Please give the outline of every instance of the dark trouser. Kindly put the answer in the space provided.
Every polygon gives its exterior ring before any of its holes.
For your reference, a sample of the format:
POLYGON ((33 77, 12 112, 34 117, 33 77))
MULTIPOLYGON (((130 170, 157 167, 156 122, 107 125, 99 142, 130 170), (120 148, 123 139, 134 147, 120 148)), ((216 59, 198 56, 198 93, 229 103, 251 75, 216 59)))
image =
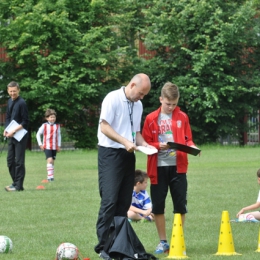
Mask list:
POLYGON ((99 241, 94 250, 98 253, 103 250, 104 245, 109 236, 109 229, 115 216, 120 216, 127 217, 127 212, 131 204, 134 183, 135 165, 135 154, 127 152, 125 149, 118 149, 99 147, 98 152, 98 162, 99 184, 99 189, 101 200, 96 228, 98 240, 99 241))
POLYGON ((13 182, 13 187, 14 185, 17 190, 23 190, 23 184, 25 176, 25 152, 27 143, 28 135, 27 133, 22 139, 19 143, 15 138, 10 138, 8 144, 7 167, 8 166, 11 177, 13 182))

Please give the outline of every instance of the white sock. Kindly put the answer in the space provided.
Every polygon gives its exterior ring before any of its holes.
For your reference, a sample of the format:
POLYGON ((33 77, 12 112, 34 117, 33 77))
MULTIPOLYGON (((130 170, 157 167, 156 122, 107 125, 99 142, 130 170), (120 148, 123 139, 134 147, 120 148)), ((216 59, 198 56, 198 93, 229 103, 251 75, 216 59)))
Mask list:
POLYGON ((48 179, 53 179, 54 177, 54 165, 52 164, 47 164, 47 179, 50 180, 48 179))
POLYGON ((258 220, 250 213, 246 213, 245 215, 245 219, 248 220, 253 221, 258 220))

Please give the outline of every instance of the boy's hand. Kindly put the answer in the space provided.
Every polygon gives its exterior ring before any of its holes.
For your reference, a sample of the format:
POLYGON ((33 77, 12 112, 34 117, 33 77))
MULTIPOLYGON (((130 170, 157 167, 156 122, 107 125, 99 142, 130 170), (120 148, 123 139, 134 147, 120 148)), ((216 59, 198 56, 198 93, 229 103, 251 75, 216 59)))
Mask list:
POLYGON ((242 209, 237 213, 236 217, 237 216, 238 219, 240 215, 244 213, 244 209, 242 209))
POLYGON ((166 142, 160 142, 159 144, 160 150, 168 150, 170 148, 169 145, 168 146, 166 142))
MULTIPOLYGON (((191 147, 197 149, 199 149, 197 146, 193 145, 189 147, 191 147)), ((201 152, 198 154, 200 158, 201 155, 201 152)))
POLYGON ((142 215, 146 217, 149 216, 151 214, 152 210, 152 208, 146 210, 144 210, 142 214, 144 214, 142 215))
POLYGON ((134 143, 127 140, 126 141, 124 145, 127 151, 132 153, 133 152, 136 150, 137 150, 137 148, 135 144, 134 143))

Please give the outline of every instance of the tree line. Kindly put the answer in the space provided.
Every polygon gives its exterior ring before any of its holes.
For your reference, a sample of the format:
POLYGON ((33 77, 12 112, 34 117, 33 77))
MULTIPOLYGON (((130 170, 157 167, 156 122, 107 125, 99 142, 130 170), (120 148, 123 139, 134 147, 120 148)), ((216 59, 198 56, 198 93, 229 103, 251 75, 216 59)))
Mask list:
POLYGON ((137 73, 142 72, 149 75, 152 83, 152 89, 147 97, 143 100, 144 116, 159 106, 160 89, 166 81, 171 81, 178 85, 180 90, 179 106, 189 115, 195 142, 199 144, 215 142, 221 136, 239 136, 248 129, 244 119, 246 114, 252 114, 259 109, 260 77, 260 29, 259 12, 260 4, 258 0, 251 1, 195 0, 142 0, 56 0, 1 0, 0 5, 0 45, 6 49, 7 61, 0 60, 0 101, 3 105, 7 99, 6 86, 12 80, 19 81, 21 88, 21 95, 27 102, 30 114, 32 132, 36 131, 43 121, 44 111, 48 108, 54 108, 58 113, 58 121, 65 125, 71 138, 76 141, 76 148, 95 147, 97 142, 96 135, 100 105, 105 95, 110 91, 126 84, 137 73), (148 51, 141 54, 138 50, 140 41, 148 51))

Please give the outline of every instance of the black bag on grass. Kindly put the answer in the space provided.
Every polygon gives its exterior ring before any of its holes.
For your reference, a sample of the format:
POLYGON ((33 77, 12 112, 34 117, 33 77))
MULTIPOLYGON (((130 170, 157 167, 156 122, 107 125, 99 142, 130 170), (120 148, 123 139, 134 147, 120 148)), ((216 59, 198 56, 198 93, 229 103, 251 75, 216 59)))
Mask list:
POLYGON ((158 259, 154 255, 150 254, 145 251, 144 247, 138 238, 136 234, 128 220, 128 218, 124 217, 116 216, 118 217, 114 217, 114 222, 112 226, 111 224, 110 231, 110 236, 104 247, 104 251, 113 259, 122 260, 130 260, 134 259, 143 260, 154 260, 158 259))

